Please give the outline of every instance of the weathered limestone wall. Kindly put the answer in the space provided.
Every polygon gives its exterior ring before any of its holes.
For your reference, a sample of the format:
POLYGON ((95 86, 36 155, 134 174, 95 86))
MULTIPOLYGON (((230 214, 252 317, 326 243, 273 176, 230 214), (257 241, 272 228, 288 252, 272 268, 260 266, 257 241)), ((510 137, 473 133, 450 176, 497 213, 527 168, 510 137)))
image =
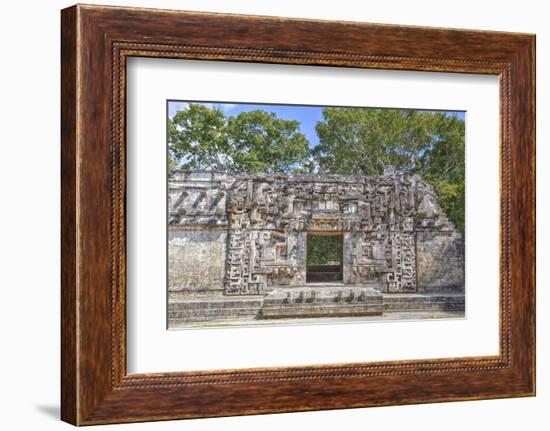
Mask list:
POLYGON ((198 173, 173 175, 169 187, 169 209, 168 280, 169 292, 189 292, 194 293, 223 291, 227 250, 227 220, 225 194, 225 187, 227 183, 227 176, 219 173, 197 172, 198 173))
POLYGON ((451 231, 452 232, 417 232, 416 264, 417 266, 417 286, 419 292, 431 292, 452 291, 463 292, 465 284, 464 247, 464 241, 462 237, 459 233, 451 231))
POLYGON ((384 293, 411 293, 464 290, 464 241, 439 206, 434 191, 416 175, 399 173, 390 170, 379 176, 309 175, 279 175, 271 174, 237 175, 215 172, 177 172, 169 179, 169 291, 223 291, 223 295, 265 295, 277 288, 303 286, 306 281, 306 233, 343 233, 343 281, 345 285, 372 287, 384 293))
POLYGON ((168 250, 169 258, 169 291, 174 292, 188 290, 194 292, 223 290, 225 271, 225 265, 227 234, 225 229, 180 230, 170 229, 168 250))

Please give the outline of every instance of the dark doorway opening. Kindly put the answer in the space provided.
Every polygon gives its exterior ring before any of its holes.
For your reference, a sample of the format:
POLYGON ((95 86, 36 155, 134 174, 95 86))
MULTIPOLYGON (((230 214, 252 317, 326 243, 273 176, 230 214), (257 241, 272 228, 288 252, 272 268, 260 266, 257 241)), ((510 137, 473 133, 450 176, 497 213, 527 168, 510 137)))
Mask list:
POLYGON ((306 283, 340 282, 343 280, 342 274, 343 238, 342 234, 316 234, 308 233, 307 240, 307 258, 306 283))

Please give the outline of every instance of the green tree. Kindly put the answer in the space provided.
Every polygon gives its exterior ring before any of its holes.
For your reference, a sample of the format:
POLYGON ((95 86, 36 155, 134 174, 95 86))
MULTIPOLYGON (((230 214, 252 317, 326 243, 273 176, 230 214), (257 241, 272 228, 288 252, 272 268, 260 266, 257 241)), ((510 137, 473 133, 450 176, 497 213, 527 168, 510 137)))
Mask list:
POLYGON ((441 205, 449 218, 460 231, 464 233, 465 198, 465 122, 455 117, 442 114, 435 114, 431 133, 434 139, 426 145, 422 154, 420 167, 417 171, 427 183, 432 185, 441 205))
POLYGON ((433 187, 443 208, 459 230, 464 231, 464 122, 458 118, 441 113, 391 109, 333 108, 324 108, 323 113, 323 120, 317 123, 316 129, 320 142, 311 152, 321 172, 348 174, 376 175, 382 173, 385 166, 393 166, 400 171, 418 174, 433 187))
POLYGON ((342 256, 342 240, 341 236, 308 235, 307 240, 307 265, 318 265, 339 264, 342 256))
POLYGON ((324 108, 323 113, 323 120, 317 123, 316 129, 320 142, 313 150, 313 156, 318 162, 321 171, 333 173, 373 175, 381 174, 385 166, 390 165, 404 171, 414 171, 418 166, 420 162, 421 151, 431 139, 430 133, 432 116, 414 111, 409 111, 389 109, 337 108, 324 108))
POLYGON ((232 149, 228 135, 227 120, 223 112, 216 108, 211 109, 202 105, 191 104, 184 110, 179 111, 168 122, 169 156, 173 168, 180 168, 188 170, 223 170, 232 149))
POLYGON ((260 110, 243 112, 236 116, 229 118, 228 123, 229 135, 234 148, 233 163, 233 169, 240 172, 287 172, 306 159, 309 154, 309 143, 303 134, 299 132, 300 122, 280 119, 275 114, 260 110))
POLYGON ((169 159, 174 167, 185 169, 220 170, 231 172, 288 172, 307 159, 309 152, 309 143, 303 134, 299 132, 299 122, 280 119, 275 114, 260 110, 239 113, 238 115, 227 118, 222 111, 216 108, 209 108, 202 105, 190 104, 188 108, 178 112, 168 123, 169 159))

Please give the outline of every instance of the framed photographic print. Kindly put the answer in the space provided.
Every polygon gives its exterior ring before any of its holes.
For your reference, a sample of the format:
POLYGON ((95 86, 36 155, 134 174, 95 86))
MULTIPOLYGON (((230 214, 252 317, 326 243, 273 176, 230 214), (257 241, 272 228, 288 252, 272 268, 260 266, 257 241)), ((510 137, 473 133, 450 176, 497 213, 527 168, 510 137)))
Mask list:
POLYGON ((127 8, 77 5, 62 11, 62 420, 80 425, 526 396, 535 394, 535 248, 534 35, 127 8))

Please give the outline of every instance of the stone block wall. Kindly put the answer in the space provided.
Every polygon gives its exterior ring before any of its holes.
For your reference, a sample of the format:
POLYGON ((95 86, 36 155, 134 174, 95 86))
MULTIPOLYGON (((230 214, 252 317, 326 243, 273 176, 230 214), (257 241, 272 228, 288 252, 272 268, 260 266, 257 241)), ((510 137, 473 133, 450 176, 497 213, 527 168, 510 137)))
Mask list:
POLYGON ((462 235, 455 231, 447 231, 439 232, 421 231, 417 232, 416 251, 417 279, 418 291, 426 293, 448 291, 464 292, 465 281, 464 242, 462 235))
POLYGON ((170 228, 168 250, 169 262, 168 266, 169 276, 169 292, 188 291, 197 293, 203 291, 222 291, 224 286, 227 233, 226 229, 205 229, 189 230, 170 228))

